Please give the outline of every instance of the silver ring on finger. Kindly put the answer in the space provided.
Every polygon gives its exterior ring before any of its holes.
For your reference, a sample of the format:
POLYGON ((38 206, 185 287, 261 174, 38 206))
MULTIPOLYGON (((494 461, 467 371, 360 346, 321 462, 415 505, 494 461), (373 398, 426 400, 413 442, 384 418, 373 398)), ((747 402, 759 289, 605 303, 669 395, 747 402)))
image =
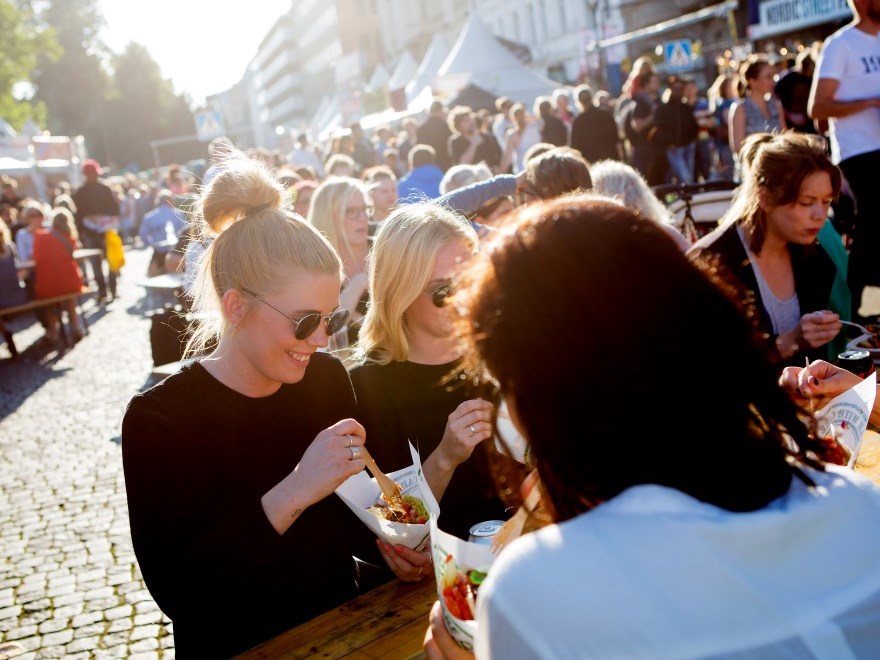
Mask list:
POLYGON ((348 444, 347 447, 350 448, 352 447, 353 443, 352 438, 350 434, 345 434, 348 440, 348 444))
POLYGON ((426 551, 425 554, 427 557, 427 563, 429 564, 433 562, 433 556, 431 551, 426 551))
POLYGON ((468 427, 471 436, 476 434, 477 432, 477 430, 473 424, 472 424, 468 427))
POLYGON ((351 453, 351 457, 350 460, 357 460, 361 455, 361 451, 359 447, 357 446, 350 446, 349 449, 351 453))

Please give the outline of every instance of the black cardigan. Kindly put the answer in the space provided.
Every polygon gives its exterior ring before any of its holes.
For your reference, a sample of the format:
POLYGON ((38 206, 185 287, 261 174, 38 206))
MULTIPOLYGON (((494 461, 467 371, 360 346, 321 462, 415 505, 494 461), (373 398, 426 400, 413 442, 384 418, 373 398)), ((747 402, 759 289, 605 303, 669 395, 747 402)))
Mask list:
MULTIPOLYGON (((760 293, 754 269, 737 231, 737 223, 720 227, 697 242, 689 252, 689 256, 696 261, 711 262, 713 257, 717 258, 721 276, 735 278, 731 283, 742 293, 744 306, 753 308, 757 313, 756 317, 758 332, 775 343, 776 336, 773 332, 771 319, 760 293)), ((795 282, 795 289, 799 302, 801 315, 828 308, 830 295, 836 272, 834 264, 819 243, 807 246, 789 243, 795 282)), ((811 360, 827 358, 827 351, 825 347, 817 349, 801 350, 783 362, 787 364, 802 366, 806 355, 811 360)))

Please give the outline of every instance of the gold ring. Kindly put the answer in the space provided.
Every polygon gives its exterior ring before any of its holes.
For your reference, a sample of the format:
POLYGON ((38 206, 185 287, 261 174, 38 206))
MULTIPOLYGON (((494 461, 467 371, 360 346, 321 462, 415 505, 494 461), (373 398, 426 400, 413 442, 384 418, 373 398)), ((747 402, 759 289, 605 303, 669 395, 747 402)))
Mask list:
POLYGON ((355 460, 359 458, 361 454, 360 449, 358 446, 351 446, 353 447, 349 447, 349 449, 351 453, 351 459, 349 460, 355 460))
POLYGON ((418 576, 420 576, 422 575, 423 567, 424 566, 420 566, 419 569, 418 576))

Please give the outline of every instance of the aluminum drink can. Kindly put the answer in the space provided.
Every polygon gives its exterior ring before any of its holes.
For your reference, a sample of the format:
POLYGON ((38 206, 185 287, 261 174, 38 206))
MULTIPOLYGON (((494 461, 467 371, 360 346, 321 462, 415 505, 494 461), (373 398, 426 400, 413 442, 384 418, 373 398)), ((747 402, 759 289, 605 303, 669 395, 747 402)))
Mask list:
POLYGON ((498 532, 504 524, 504 521, 496 520, 491 520, 476 524, 469 529, 469 541, 480 544, 490 545, 498 532))
POLYGON ((838 354, 837 365, 857 375, 863 379, 869 376, 874 370, 874 364, 871 355, 867 350, 848 350, 838 354))

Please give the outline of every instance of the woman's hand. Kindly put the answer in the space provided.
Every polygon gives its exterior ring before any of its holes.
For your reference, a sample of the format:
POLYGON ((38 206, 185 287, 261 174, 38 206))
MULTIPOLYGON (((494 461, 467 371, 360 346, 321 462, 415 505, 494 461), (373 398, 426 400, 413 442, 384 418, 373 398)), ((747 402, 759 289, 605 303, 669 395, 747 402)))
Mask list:
POLYGON ((442 610, 439 600, 434 602, 429 617, 430 625, 426 632, 423 644, 426 654, 430 660, 473 660, 475 656, 472 652, 467 651, 458 645, 448 632, 443 619, 442 610))
POLYGON ((805 343, 810 347, 815 349, 825 345, 837 336, 841 330, 842 326, 839 317, 836 313, 827 310, 823 310, 803 315, 799 323, 800 333, 805 343))
POLYGON ((442 439, 435 452, 443 468, 453 469, 469 458, 477 444, 491 437, 492 433, 492 417, 493 407, 491 403, 481 399, 474 399, 463 402, 449 415, 442 439))
POLYGON ((823 360, 817 360, 810 364, 809 369, 802 367, 785 367, 780 378, 780 385, 794 395, 796 399, 804 403, 812 399, 818 407, 822 407, 826 401, 862 382, 858 376, 848 371, 823 360))
POLYGON ((357 456, 358 448, 365 443, 365 429, 354 419, 345 419, 320 432, 308 447, 294 470, 260 499, 265 513, 279 534, 283 534, 305 509, 331 494, 347 479, 363 470, 365 466, 364 460, 357 456))
POLYGON ((409 582, 419 581, 427 576, 431 576, 433 571, 433 558, 430 550, 416 551, 401 545, 391 545, 378 538, 376 542, 382 555, 389 567, 401 580, 409 582))

